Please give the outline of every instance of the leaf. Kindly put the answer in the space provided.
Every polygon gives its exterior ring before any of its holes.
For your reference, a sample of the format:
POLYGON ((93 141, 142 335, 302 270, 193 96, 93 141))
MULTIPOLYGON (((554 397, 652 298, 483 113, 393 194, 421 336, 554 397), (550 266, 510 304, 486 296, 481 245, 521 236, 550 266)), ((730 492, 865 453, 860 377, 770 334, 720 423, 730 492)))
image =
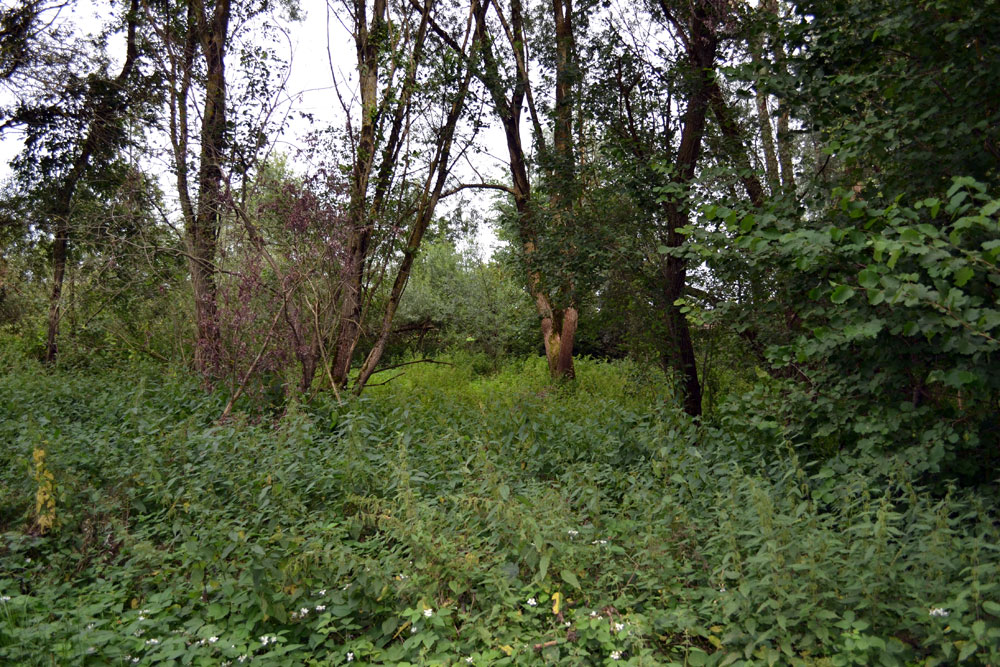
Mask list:
POLYGON ((961 662, 967 659, 974 654, 979 647, 974 641, 967 641, 961 648, 960 652, 958 656, 958 661, 961 662))
POLYGON ((562 594, 559 592, 557 592, 552 595, 553 603, 553 614, 556 615, 560 614, 560 610, 562 599, 562 594))
POLYGON ((991 601, 984 601, 982 604, 983 610, 990 614, 994 616, 1000 617, 1000 606, 997 602, 991 601))
POLYGON ((964 266, 954 273, 955 286, 962 287, 974 276, 974 271, 970 266, 964 266))
POLYGON ((567 569, 563 569, 560 573, 560 575, 563 581, 577 589, 581 589, 577 576, 572 571, 567 569))
POLYGON ((877 272, 871 269, 864 269, 858 275, 858 281, 861 286, 867 288, 875 288, 879 283, 879 276, 877 272))
POLYGON ((539 563, 538 575, 537 580, 542 581, 545 579, 550 562, 551 558, 549 553, 546 553, 541 556, 539 563))
POLYGON ((851 287, 847 285, 839 285, 834 290, 831 296, 831 301, 836 304, 841 304, 847 301, 855 294, 855 290, 851 287))

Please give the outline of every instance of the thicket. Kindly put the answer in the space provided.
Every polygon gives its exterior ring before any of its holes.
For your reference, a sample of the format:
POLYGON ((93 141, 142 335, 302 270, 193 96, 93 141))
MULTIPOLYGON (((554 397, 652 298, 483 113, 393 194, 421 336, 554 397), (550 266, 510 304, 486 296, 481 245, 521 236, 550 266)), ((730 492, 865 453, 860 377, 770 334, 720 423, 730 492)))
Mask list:
POLYGON ((807 664, 991 664, 1000 659, 1000 536, 992 496, 952 486, 938 493, 918 483, 905 457, 806 459, 774 421, 740 419, 727 412, 698 426, 681 413, 666 378, 641 380, 633 364, 582 361, 577 382, 552 387, 543 357, 512 361, 496 373, 478 374, 467 356, 440 359, 455 365, 411 365, 403 377, 341 404, 327 397, 217 424, 226 396, 202 391, 188 374, 145 363, 44 374, 23 359, 0 380, 0 438, 9 443, 0 473, 0 661, 12 664, 342 664, 807 664))

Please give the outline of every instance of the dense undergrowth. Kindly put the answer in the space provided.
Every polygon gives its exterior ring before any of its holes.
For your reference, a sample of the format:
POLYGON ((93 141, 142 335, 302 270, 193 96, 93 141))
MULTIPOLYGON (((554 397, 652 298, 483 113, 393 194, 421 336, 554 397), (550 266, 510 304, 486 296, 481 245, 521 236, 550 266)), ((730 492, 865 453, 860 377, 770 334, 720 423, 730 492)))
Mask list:
POLYGON ((141 364, 54 373, 24 361, 0 379, 0 664, 343 664, 720 664, 998 664, 1000 660, 1000 538, 993 499, 982 492, 922 488, 901 459, 805 461, 774 423, 725 417, 696 426, 680 415, 663 384, 626 365, 580 361, 576 383, 552 387, 541 359, 522 360, 481 376, 467 358, 452 365, 409 365, 405 375, 341 404, 331 397, 215 424, 224 402, 183 374, 141 364))

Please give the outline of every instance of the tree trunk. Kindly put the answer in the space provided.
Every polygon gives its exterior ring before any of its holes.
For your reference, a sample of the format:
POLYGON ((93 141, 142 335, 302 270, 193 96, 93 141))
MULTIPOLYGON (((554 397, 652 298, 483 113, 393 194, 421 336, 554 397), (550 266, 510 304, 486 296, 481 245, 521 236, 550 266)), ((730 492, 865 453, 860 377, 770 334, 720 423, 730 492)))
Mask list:
POLYGON ((219 354, 220 338, 217 313, 217 288, 215 278, 215 264, 219 228, 226 203, 222 165, 224 158, 226 123, 227 85, 225 75, 225 60, 230 12, 230 0, 217 0, 210 21, 202 0, 192 0, 199 37, 206 65, 205 96, 201 130, 201 146, 198 179, 199 188, 197 210, 188 220, 187 231, 190 258, 189 263, 195 302, 196 325, 198 338, 195 357, 195 364, 200 373, 211 375, 219 354))
MULTIPOLYGON (((427 228, 432 219, 450 169, 450 157, 456 129, 473 76, 473 67, 466 57, 467 68, 444 121, 434 134, 437 138, 435 151, 413 225, 384 311, 381 326, 374 344, 361 367, 354 392, 360 395, 377 366, 384 351, 392 330, 392 323, 401 298, 409 279, 413 262, 427 228)), ((480 45, 481 33, 478 27, 483 24, 488 3, 481 4, 479 0, 471 0, 470 14, 476 26, 470 52, 475 52, 480 45)), ((422 48, 424 32, 429 22, 429 4, 425 6, 416 44, 422 48)))
MULTIPOLYGON (((716 8, 707 0, 694 5, 686 40, 688 64, 695 74, 695 84, 690 96, 684 116, 680 144, 676 155, 673 182, 685 189, 690 185, 694 177, 703 139, 706 115, 716 87, 715 76, 715 62, 718 40, 714 24, 719 17, 712 15, 716 8)), ((676 302, 684 295, 686 280, 686 261, 669 253, 662 268, 665 315, 668 338, 663 355, 665 364, 676 370, 682 377, 685 411, 692 416, 699 416, 702 411, 701 401, 702 396, 694 350, 687 319, 676 302)), ((683 245, 685 239, 678 231, 689 223, 687 204, 682 199, 672 198, 664 202, 667 225, 666 247, 673 249, 683 245)), ((665 0, 660 0, 660 7, 670 20, 677 22, 665 0)))
POLYGON ((138 56, 136 33, 139 6, 137 0, 132 0, 127 16, 126 57, 110 91, 104 93, 104 97, 89 100, 93 107, 93 114, 80 150, 66 179, 56 193, 52 216, 56 224, 55 236, 52 251, 53 282, 50 297, 48 317, 45 362, 54 363, 58 354, 58 335, 61 316, 61 300, 69 246, 70 222, 73 201, 79 182, 85 175, 95 154, 103 154, 117 146, 117 141, 108 134, 113 131, 119 116, 125 112, 127 107, 123 100, 116 100, 112 97, 125 86, 138 56))

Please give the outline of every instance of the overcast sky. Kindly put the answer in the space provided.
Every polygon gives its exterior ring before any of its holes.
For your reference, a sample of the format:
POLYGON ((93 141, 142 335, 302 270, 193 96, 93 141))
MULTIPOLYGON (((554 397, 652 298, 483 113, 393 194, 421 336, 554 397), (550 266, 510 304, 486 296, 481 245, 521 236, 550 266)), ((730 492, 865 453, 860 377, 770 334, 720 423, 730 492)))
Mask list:
MULTIPOLYGON (((276 22, 287 34, 287 40, 278 46, 279 55, 289 60, 291 66, 286 88, 289 106, 313 116, 315 123, 311 126, 293 114, 286 130, 278 141, 276 149, 291 155, 301 143, 302 135, 310 129, 332 125, 344 127, 344 114, 333 87, 335 75, 341 86, 341 94, 346 96, 356 92, 356 57, 352 37, 323 0, 299 0, 305 19, 297 22, 276 22)), ((102 13, 107 5, 103 1, 80 0, 70 11, 64 11, 57 19, 72 25, 82 35, 100 30, 102 13)), ((0 178, 8 178, 10 160, 21 150, 22 142, 18 133, 8 132, 0 136, 0 178)), ((490 154, 501 155, 505 152, 502 134, 497 127, 480 137, 490 154)), ((487 192, 480 195, 473 192, 466 195, 476 200, 468 204, 485 213, 492 204, 493 195, 487 192)), ((479 242, 486 249, 496 245, 496 237, 490 229, 480 229, 479 242)), ((484 176, 504 178, 505 174, 501 164, 495 161, 486 167, 484 176)), ((238 61, 230 57, 227 72, 230 77, 238 75, 238 61)), ((442 204, 442 213, 447 211, 455 204, 446 200, 442 204)), ((113 54, 120 52, 113 41, 108 50, 113 54)), ((0 91, 0 95, 9 100, 10 91, 0 91)), ((11 0, 0 0, 6 4, 11 0)))

